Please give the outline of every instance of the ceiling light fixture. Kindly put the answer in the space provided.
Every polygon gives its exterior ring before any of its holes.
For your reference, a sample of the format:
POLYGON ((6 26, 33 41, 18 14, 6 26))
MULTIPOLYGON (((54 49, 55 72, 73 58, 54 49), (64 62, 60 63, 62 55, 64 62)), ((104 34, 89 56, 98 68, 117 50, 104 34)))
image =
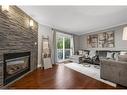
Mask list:
POLYGON ((30 27, 33 27, 33 20, 30 20, 30 27))

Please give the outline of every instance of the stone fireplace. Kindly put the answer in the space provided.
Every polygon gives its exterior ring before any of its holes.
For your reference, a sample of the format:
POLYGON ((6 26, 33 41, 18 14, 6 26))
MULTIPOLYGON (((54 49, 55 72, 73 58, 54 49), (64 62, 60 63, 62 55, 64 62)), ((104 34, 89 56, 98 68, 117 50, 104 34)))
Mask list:
POLYGON ((19 53, 12 53, 4 54, 4 85, 9 84, 7 83, 11 82, 21 76, 29 71, 30 71, 30 52, 21 52, 19 53))
POLYGON ((29 71, 29 68, 31 72, 32 71, 37 68, 38 58, 38 45, 36 44, 34 44, 38 42, 38 23, 32 18, 19 8, 16 6, 12 6, 9 6, 9 11, 2 11, 2 7, 0 5, 0 87, 2 87, 12 81, 17 79, 17 78, 21 76, 25 73, 29 71), (33 22, 33 26, 31 28, 30 24, 30 20, 34 21, 33 22), (30 68, 29 66, 28 64, 30 64, 30 68))

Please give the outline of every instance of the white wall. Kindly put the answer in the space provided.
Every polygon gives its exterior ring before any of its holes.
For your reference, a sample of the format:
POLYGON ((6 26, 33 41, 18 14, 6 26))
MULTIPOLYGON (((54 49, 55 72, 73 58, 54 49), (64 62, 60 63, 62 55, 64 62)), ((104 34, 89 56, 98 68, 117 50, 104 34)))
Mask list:
MULTIPOLYGON (((40 64, 42 63, 41 59, 42 47, 42 36, 45 37, 47 37, 48 35, 50 43, 53 43, 51 39, 52 39, 53 33, 51 30, 51 28, 40 24, 39 26, 38 33, 38 66, 42 66, 40 64)), ((51 44, 51 48, 54 48, 52 46, 51 44)))
POLYGON ((123 27, 127 26, 125 25, 120 25, 122 26, 114 27, 109 29, 101 30, 103 31, 98 31, 96 32, 83 35, 80 36, 79 40, 80 42, 79 49, 90 49, 92 48, 87 48, 87 35, 99 33, 100 32, 113 31, 115 32, 115 47, 113 48, 95 48, 93 49, 100 50, 127 50, 127 41, 122 40, 123 31, 123 27))

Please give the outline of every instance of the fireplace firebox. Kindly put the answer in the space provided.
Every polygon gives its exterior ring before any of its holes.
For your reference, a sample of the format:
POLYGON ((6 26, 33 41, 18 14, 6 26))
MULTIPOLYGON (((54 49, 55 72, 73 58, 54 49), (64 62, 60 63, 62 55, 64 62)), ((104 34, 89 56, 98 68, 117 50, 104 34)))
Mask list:
POLYGON ((4 85, 5 85, 11 82, 21 76, 29 71, 30 71, 30 52, 22 52, 18 53, 10 53, 4 54, 4 85))

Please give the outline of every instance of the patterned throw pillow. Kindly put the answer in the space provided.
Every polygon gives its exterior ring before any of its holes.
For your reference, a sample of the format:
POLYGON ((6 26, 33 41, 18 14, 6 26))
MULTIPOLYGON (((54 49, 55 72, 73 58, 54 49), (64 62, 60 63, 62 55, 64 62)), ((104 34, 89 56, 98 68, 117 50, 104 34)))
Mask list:
POLYGON ((113 53, 111 52, 107 52, 107 58, 112 59, 113 59, 113 53))
POLYGON ((119 53, 114 53, 114 58, 117 62, 118 60, 119 53))

